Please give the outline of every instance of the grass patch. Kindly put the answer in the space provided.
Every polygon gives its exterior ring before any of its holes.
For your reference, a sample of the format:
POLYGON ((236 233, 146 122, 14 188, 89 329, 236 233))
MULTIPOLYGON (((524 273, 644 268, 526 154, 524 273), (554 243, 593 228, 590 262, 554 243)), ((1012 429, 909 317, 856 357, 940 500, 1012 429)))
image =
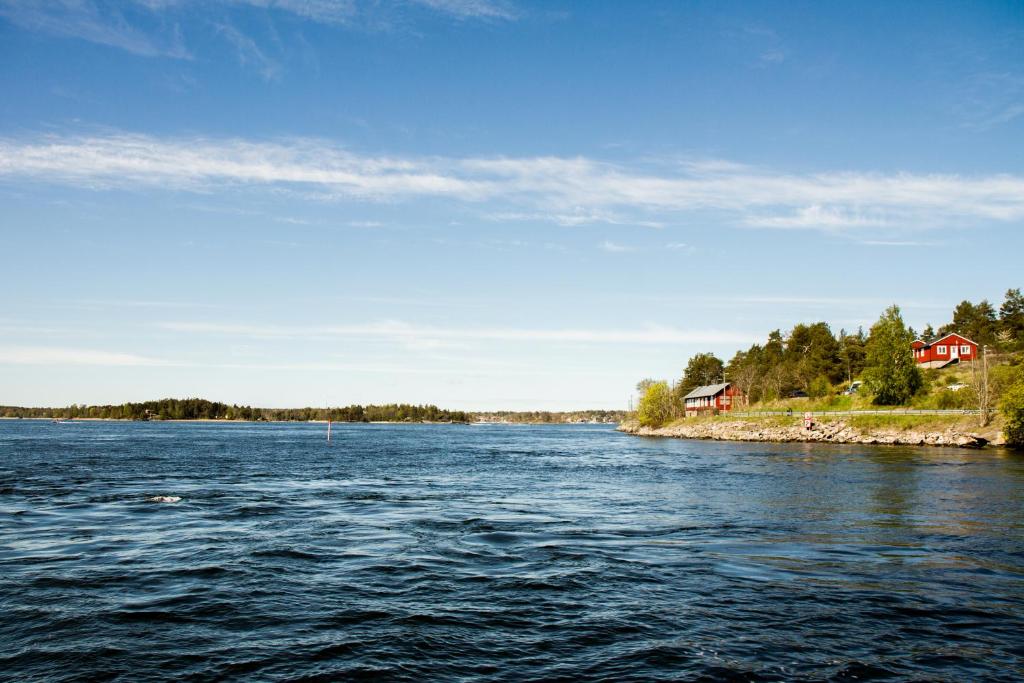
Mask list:
POLYGON ((943 431, 953 428, 968 430, 976 430, 979 426, 979 417, 971 415, 940 415, 868 414, 842 417, 842 421, 853 427, 864 430, 874 430, 883 429, 896 430, 943 431))
MULTIPOLYGON (((980 431, 978 417, 974 415, 925 415, 903 414, 895 412, 891 414, 869 414, 845 416, 823 415, 814 414, 815 422, 819 424, 840 422, 864 431, 890 430, 901 431, 945 431, 951 429, 962 431, 980 431)), ((779 415, 737 416, 727 414, 682 418, 673 421, 666 426, 703 424, 710 423, 747 423, 759 427, 782 427, 803 426, 802 413, 795 410, 793 416, 779 415)), ((984 431, 999 429, 999 418, 984 431)))

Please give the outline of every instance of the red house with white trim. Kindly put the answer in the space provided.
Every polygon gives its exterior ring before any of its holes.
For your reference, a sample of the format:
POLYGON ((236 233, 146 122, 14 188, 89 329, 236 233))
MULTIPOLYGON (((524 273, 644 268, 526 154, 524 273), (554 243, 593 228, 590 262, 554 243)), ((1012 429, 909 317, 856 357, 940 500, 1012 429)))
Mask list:
POLYGON ((951 333, 929 343, 916 338, 911 344, 916 362, 928 368, 940 368, 950 364, 962 361, 972 361, 978 358, 978 344, 956 333, 951 333))
POLYGON ((711 413, 717 410, 723 412, 732 410, 736 403, 742 401, 742 392, 730 382, 698 387, 684 396, 684 407, 686 416, 695 416, 704 412, 711 413))

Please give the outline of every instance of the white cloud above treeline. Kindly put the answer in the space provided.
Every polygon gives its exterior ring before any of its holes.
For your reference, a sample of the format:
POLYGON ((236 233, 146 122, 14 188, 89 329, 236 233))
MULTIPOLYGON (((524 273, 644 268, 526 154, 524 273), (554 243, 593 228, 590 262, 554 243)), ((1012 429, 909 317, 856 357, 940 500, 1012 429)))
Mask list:
POLYGON ((757 228, 815 229, 835 232, 893 227, 915 229, 1024 220, 1024 177, 1006 174, 892 173, 853 171, 793 173, 717 160, 659 165, 615 163, 584 157, 541 156, 525 157, 371 155, 353 151, 328 140, 299 138, 270 141, 109 133, 97 135, 74 135, 0 139, 0 180, 49 183, 97 189, 156 189, 210 193, 269 187, 324 202, 355 198, 372 201, 411 201, 421 198, 442 198, 476 208, 487 220, 544 220, 563 225, 594 223, 661 226, 689 212, 719 212, 731 217, 735 225, 757 228))

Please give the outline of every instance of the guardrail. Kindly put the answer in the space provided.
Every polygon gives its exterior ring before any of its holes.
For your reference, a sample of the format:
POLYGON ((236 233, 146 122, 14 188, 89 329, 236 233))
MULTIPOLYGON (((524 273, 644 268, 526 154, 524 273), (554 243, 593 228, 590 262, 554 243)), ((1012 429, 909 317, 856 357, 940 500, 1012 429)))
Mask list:
POLYGON ((845 416, 866 415, 979 415, 981 411, 977 409, 878 409, 874 410, 841 410, 835 411, 829 410, 811 411, 799 410, 788 411, 784 410, 746 411, 728 411, 720 414, 746 417, 767 416, 790 416, 799 417, 805 412, 811 412, 814 416, 825 415, 845 416))

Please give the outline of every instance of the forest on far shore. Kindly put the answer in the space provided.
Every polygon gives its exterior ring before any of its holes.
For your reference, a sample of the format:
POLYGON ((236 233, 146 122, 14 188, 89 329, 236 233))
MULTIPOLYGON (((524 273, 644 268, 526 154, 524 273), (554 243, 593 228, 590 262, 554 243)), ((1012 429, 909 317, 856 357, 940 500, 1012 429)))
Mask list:
POLYGON ((329 419, 336 422, 470 422, 471 416, 467 412, 445 410, 433 405, 396 404, 318 408, 311 407, 284 409, 231 405, 198 398, 178 399, 168 398, 160 400, 116 405, 73 405, 61 408, 33 408, 0 406, 0 417, 69 419, 82 418, 138 420, 230 420, 253 421, 325 421, 329 419))

